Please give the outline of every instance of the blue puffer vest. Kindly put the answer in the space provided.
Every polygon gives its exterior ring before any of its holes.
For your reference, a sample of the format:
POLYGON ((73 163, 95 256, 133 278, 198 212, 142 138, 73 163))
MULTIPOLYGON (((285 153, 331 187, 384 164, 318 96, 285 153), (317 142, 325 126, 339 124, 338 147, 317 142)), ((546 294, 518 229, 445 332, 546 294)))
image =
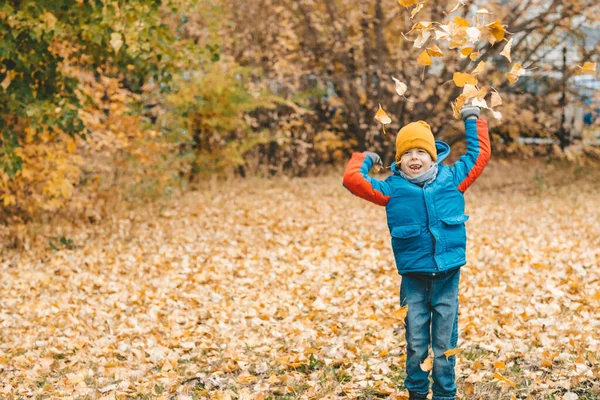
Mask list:
MULTIPOLYGON (((400 176, 395 163, 392 166, 393 175, 386 179, 390 190, 390 198, 386 205, 387 222, 390 231, 393 250, 397 269, 400 274, 415 272, 430 274, 435 274, 459 267, 466 263, 466 234, 465 223, 469 217, 464 214, 465 203, 463 194, 458 190, 451 167, 440 164, 437 177, 433 182, 422 187, 409 182, 400 176)), ((435 141, 438 154, 438 164, 450 154, 449 146, 441 141, 435 141)))

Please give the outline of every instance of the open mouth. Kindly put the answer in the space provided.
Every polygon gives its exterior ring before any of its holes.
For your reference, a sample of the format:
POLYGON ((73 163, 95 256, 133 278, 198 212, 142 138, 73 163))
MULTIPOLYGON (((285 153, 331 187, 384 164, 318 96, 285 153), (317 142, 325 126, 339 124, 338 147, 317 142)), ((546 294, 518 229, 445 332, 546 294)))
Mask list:
POLYGON ((417 172, 421 170, 422 168, 422 166, 420 165, 410 165, 409 167, 413 172, 417 172))

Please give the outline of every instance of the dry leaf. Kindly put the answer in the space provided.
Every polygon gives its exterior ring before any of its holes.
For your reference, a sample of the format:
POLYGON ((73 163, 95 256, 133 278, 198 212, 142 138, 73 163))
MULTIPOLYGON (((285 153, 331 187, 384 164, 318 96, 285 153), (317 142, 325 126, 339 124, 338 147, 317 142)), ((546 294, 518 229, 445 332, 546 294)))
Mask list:
POLYGON ((427 41, 431 36, 431 31, 427 30, 422 30, 416 40, 414 41, 413 46, 415 48, 421 48, 427 41))
POLYGON ((460 50, 461 57, 462 56, 464 58, 468 57, 473 51, 473 48, 471 47, 467 47, 460 50))
POLYGON ((401 320, 404 321, 407 315, 408 311, 408 305, 406 305, 394 311, 393 311, 392 315, 396 318, 401 320))
POLYGON ((495 92, 491 92, 491 108, 494 108, 502 104, 502 99, 498 92, 494 91, 495 92))
POLYGON ((392 78, 395 83, 395 87, 396 93, 400 96, 404 96, 407 90, 407 85, 396 78, 392 76, 392 78))
POLYGON ((438 46, 434 44, 426 49, 428 54, 433 57, 441 57, 443 56, 443 52, 441 50, 438 46))
POLYGON ((417 0, 399 0, 398 2, 400 6, 407 8, 418 4, 420 2, 417 0))
POLYGON ((493 373, 493 377, 501 381, 506 383, 512 387, 516 387, 516 383, 509 379, 498 373, 493 373))
POLYGON ((478 57, 479 56, 479 52, 474 52, 472 53, 471 53, 469 57, 472 60, 470 61, 475 61, 478 57))
POLYGON ((460 348, 456 348, 448 350, 443 353, 446 357, 446 358, 450 358, 449 357, 457 354, 461 352, 463 350, 460 348))
POLYGON ((466 33, 467 39, 469 42, 474 43, 478 41, 481 35, 481 31, 476 27, 470 27, 466 29, 466 33))
POLYGON ((454 12, 460 7, 464 6, 466 4, 463 1, 459 0, 459 2, 446 14, 450 14, 454 12))
POLYGON ((504 38, 505 32, 504 27, 499 20, 485 26, 488 33, 488 39, 489 43, 493 45, 497 42, 502 41, 504 38))
POLYGON ((520 77, 524 75, 526 71, 520 64, 516 63, 515 63, 511 69, 511 71, 507 73, 507 77, 510 83, 513 84, 517 81, 518 81, 520 77))
POLYGON ((472 72, 472 74, 476 74, 481 73, 485 70, 485 67, 486 65, 484 61, 480 61, 482 62, 479 62, 475 69, 472 72))
POLYGON ((466 84, 477 85, 478 82, 476 77, 472 75, 467 73, 455 72, 453 75, 453 80, 456 86, 461 87, 462 87, 466 84))
POLYGON ((583 66, 581 67, 577 66, 580 68, 581 68, 580 74, 594 74, 596 71, 596 63, 592 62, 585 62, 583 66))
POLYGON ((509 62, 512 62, 511 57, 511 50, 513 39, 511 38, 504 47, 501 53, 499 54, 501 55, 508 59, 509 62))
POLYGON ((420 365, 421 370, 426 371, 424 372, 430 371, 433 367, 433 358, 432 360, 431 356, 428 356, 420 365))
POLYGON ((415 8, 411 11, 410 17, 411 19, 415 17, 418 12, 422 10, 423 6, 423 3, 418 3, 415 8))
POLYGON ((418 57, 417 60, 417 64, 425 66, 429 66, 432 65, 432 59, 425 49, 418 57))
POLYGON ((384 125, 389 124, 391 123, 391 119, 385 112, 382 108, 380 104, 379 103, 379 108, 374 118, 376 121, 381 123, 384 125))

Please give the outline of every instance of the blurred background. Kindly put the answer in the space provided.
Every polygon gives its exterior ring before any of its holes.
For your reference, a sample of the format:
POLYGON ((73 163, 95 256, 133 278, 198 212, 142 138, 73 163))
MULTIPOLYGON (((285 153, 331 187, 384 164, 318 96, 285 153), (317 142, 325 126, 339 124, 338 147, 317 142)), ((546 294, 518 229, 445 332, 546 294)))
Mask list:
POLYGON ((449 15, 454 3, 428 1, 412 21, 408 10, 392 0, 253 0, 194 1, 106 0, 47 1, 9 0, 0 4, 0 203, 2 226, 47 220, 63 212, 94 223, 123 202, 143 202, 170 196, 209 179, 238 177, 309 176, 340 170, 352 151, 379 151, 387 165, 393 160, 395 131, 410 121, 424 119, 431 125, 436 136, 456 147, 455 158, 462 152, 464 128, 452 115, 451 103, 460 92, 451 82, 454 71, 471 71, 480 60, 489 63, 485 74, 479 76, 480 83, 496 89, 503 98, 501 122, 484 111, 482 116, 489 120, 495 159, 561 158, 584 164, 600 158, 600 82, 596 71, 581 73, 584 62, 597 62, 600 45, 600 6, 596 0, 502 0, 466 3, 449 15), (488 22, 499 20, 512 40, 512 59, 528 70, 513 86, 505 79, 511 65, 500 54, 503 44, 481 46, 476 62, 449 51, 426 69, 415 62, 420 51, 402 37, 416 21, 446 21, 457 15, 473 21, 475 9, 489 10, 488 22), (372 120, 380 103, 393 120, 384 136, 378 123, 372 120), (407 99, 395 94, 392 75, 408 85, 407 99))

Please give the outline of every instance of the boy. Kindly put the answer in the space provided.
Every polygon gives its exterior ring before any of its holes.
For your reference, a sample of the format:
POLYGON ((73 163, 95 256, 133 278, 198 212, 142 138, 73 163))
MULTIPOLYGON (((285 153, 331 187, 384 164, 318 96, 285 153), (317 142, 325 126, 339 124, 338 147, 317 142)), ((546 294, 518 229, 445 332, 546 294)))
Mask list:
POLYGON ((429 391, 429 372, 421 369, 420 364, 427 358, 430 344, 434 352, 433 374, 433 400, 454 400, 456 395, 454 368, 456 359, 454 355, 447 358, 443 353, 456 347, 458 336, 458 288, 460 269, 465 263, 466 234, 465 223, 469 217, 464 214, 464 193, 481 173, 490 158, 490 145, 487 122, 479 118, 479 107, 467 106, 460 109, 466 130, 467 152, 452 166, 438 164, 450 154, 450 146, 442 141, 435 141, 429 125, 423 121, 410 123, 399 131, 396 140, 396 161, 391 167, 393 174, 384 181, 367 176, 373 164, 382 164, 379 156, 373 152, 353 153, 344 174, 343 185, 354 194, 386 208, 387 219, 397 271, 402 276, 400 292, 401 306, 408 305, 408 312, 405 321, 407 350, 405 386, 413 400, 425 399, 429 391))

